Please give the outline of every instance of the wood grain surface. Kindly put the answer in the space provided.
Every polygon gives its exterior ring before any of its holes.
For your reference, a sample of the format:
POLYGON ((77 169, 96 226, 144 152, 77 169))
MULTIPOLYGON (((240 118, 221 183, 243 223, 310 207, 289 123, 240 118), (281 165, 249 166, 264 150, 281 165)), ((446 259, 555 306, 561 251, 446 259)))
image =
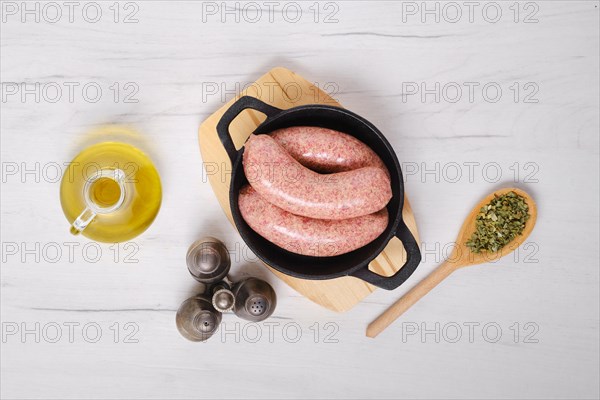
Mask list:
MULTIPOLYGON (((600 21, 597 1, 480 1, 470 8, 461 1, 285 1, 273 6, 259 0, 260 19, 251 2, 137 1, 75 2, 71 20, 66 2, 2 1, 0 21, 0 226, 2 253, 0 272, 0 398, 13 399, 357 398, 463 399, 554 398, 598 399, 600 371, 600 247, 600 161, 600 21), (395 291, 376 290, 344 314, 317 305, 268 271, 244 244, 222 210, 198 147, 198 126, 268 71, 279 66, 294 71, 339 103, 376 124, 393 146, 405 175, 405 187, 418 223, 423 262, 408 281, 395 291), (127 244, 96 246, 85 238, 71 236, 59 202, 60 177, 66 163, 92 141, 103 140, 89 133, 108 123, 125 124, 139 131, 141 146, 154 160, 163 184, 163 205, 151 228, 127 244), (369 323, 432 271, 449 255, 458 230, 474 204, 488 193, 506 186, 522 188, 532 195, 538 206, 538 222, 528 241, 510 255, 484 266, 458 270, 374 340, 364 334, 369 323), (205 343, 186 342, 175 328, 175 313, 181 303, 200 289, 186 269, 185 256, 189 245, 206 234, 221 238, 231 251, 233 279, 255 276, 268 280, 278 294, 278 305, 268 324, 249 324, 227 313, 220 334, 205 343)), ((287 97, 297 97, 290 85, 287 97)))

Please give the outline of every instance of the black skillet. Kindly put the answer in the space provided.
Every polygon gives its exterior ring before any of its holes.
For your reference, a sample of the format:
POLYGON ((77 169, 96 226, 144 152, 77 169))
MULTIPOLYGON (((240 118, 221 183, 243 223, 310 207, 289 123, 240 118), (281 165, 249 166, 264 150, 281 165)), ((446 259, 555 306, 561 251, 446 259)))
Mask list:
POLYGON ((232 214, 235 224, 243 240, 256 255, 268 265, 285 274, 302 279, 319 280, 331 279, 346 276, 353 276, 383 289, 392 290, 401 285, 414 271, 421 260, 421 254, 415 239, 403 221, 402 214, 404 198, 404 189, 401 169, 393 148, 378 129, 365 119, 347 110, 336 107, 316 104, 300 106, 284 110, 278 109, 250 96, 244 96, 239 99, 224 113, 217 126, 218 135, 232 163, 231 183, 229 197, 232 214), (349 253, 332 257, 316 257, 300 255, 289 252, 271 243, 253 231, 242 218, 238 205, 239 189, 248 183, 244 172, 242 162, 244 147, 237 150, 229 133, 229 125, 244 109, 252 109, 265 114, 268 118, 252 133, 257 134, 265 134, 281 128, 296 126, 316 126, 329 128, 349 134, 363 142, 376 152, 386 165, 391 175, 392 198, 387 206, 390 218, 387 228, 377 239, 365 246, 349 253), (369 270, 368 265, 376 256, 380 254, 394 235, 398 237, 402 242, 407 254, 407 261, 395 274, 389 277, 382 276, 369 270))

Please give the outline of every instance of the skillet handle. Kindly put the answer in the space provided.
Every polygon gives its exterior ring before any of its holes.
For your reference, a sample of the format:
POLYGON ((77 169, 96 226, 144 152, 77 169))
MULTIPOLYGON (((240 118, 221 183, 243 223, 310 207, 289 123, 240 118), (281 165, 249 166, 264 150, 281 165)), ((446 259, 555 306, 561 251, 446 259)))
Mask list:
POLYGON ((414 237, 402 219, 395 235, 402 241, 407 254, 407 259, 405 263, 394 275, 387 277, 380 275, 369 270, 368 265, 352 273, 351 275, 367 282, 382 289, 391 290, 395 289, 408 279, 415 270, 421 260, 421 253, 414 237))
POLYGON ((229 132, 229 127, 233 120, 243 111, 248 108, 253 109, 262 113, 269 117, 273 116, 282 111, 282 110, 265 103, 258 99, 250 96, 244 96, 240 98, 228 108, 219 121, 217 125, 217 134, 227 153, 233 166, 237 156, 237 150, 229 132))

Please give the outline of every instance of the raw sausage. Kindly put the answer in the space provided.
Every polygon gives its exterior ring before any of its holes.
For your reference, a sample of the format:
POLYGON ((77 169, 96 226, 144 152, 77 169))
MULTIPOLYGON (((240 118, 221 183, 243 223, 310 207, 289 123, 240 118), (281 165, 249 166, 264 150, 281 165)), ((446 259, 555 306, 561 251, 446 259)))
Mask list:
POLYGON ((249 182, 258 193, 274 205, 294 214, 312 218, 329 219, 346 219, 370 214, 383 209, 392 197, 390 180, 385 171, 380 168, 370 166, 348 171, 329 174, 320 174, 303 166, 269 135, 251 135, 245 145, 243 160, 244 171, 249 182))
POLYGON ((327 173, 348 171, 368 166, 375 166, 381 168, 387 172, 385 165, 378 155, 369 147, 359 140, 352 136, 341 132, 326 128, 309 126, 295 126, 276 130, 269 134, 285 149, 289 152, 292 157, 308 168, 318 172, 327 173))
POLYGON ((334 256, 350 252, 367 244, 374 240, 384 231, 388 224, 388 213, 386 208, 372 214, 344 220, 325 220, 308 218, 295 215, 285 211, 271 204, 256 192, 251 186, 247 185, 240 190, 238 204, 242 217, 254 231, 269 241, 282 248, 294 253, 318 257, 334 256))
POLYGON ((255 190, 273 204, 291 213, 312 218, 329 219, 345 219, 370 214, 384 208, 392 196, 390 180, 385 171, 377 167, 365 167, 350 171, 328 174, 320 174, 303 166, 269 135, 251 135, 245 145, 243 164, 246 177, 255 190))

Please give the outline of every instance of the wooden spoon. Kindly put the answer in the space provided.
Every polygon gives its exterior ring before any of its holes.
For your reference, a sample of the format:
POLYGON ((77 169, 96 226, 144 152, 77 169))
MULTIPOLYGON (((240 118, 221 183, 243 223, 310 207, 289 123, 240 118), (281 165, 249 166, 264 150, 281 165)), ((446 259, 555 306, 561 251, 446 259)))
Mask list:
POLYGON ((366 336, 374 338, 426 294, 454 271, 462 267, 470 266, 496 260, 512 252, 524 242, 532 231, 537 217, 537 210, 535 202, 526 192, 516 188, 505 188, 492 193, 483 199, 470 213, 466 219, 458 235, 455 246, 450 256, 440 266, 397 301, 368 326, 366 336), (482 207, 488 204, 493 200, 495 195, 503 195, 512 191, 524 198, 529 208, 530 217, 527 221, 522 234, 514 239, 497 252, 491 253, 472 253, 466 244, 475 230, 476 217, 482 207))

